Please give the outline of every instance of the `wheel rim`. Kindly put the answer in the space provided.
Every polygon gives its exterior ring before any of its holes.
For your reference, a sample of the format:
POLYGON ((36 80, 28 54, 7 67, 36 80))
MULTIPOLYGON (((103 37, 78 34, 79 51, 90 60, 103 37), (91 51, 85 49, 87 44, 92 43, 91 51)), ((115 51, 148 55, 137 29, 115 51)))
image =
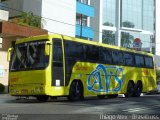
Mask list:
POLYGON ((140 96, 140 95, 142 91, 142 86, 139 82, 137 85, 136 91, 136 95, 139 96, 140 96))
POLYGON ((72 83, 71 86, 70 92, 69 99, 74 101, 75 100, 79 100, 82 96, 82 91, 81 86, 80 86, 78 81, 76 81, 72 83))
POLYGON ((80 88, 78 82, 76 82, 75 89, 73 90, 73 94, 76 98, 77 97, 80 95, 80 88))
POLYGON ((134 87, 132 83, 130 81, 128 84, 127 90, 126 97, 129 97, 133 96, 134 92, 134 87))
POLYGON ((134 92, 134 90, 133 85, 130 84, 128 92, 131 94, 135 93, 134 92))

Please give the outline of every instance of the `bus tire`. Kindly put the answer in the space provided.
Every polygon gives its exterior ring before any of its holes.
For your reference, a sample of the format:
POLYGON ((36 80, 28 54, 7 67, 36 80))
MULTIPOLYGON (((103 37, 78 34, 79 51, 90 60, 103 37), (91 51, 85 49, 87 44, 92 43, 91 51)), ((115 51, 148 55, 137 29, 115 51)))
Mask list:
POLYGON ((40 96, 36 96, 37 100, 42 102, 46 102, 49 98, 50 97, 46 95, 42 95, 40 96))
POLYGON ((134 94, 134 83, 130 81, 128 83, 126 92, 125 97, 132 97, 134 94))
POLYGON ((81 87, 83 87, 79 81, 73 81, 71 84, 70 88, 69 93, 68 99, 71 101, 75 101, 79 100, 83 98, 83 88, 81 87))
POLYGON ((135 84, 134 97, 140 97, 140 96, 142 92, 142 85, 141 81, 138 81, 136 85, 135 84))
POLYGON ((98 95, 97 96, 99 99, 103 99, 107 96, 105 95, 98 95))
POLYGON ((108 94, 107 97, 110 98, 114 98, 118 97, 118 94, 108 94))

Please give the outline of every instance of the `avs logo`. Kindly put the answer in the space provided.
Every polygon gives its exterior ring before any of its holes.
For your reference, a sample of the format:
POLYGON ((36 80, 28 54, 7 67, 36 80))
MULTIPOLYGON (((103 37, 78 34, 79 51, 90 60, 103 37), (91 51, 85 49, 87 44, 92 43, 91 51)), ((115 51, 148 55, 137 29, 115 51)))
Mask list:
POLYGON ((123 69, 119 67, 113 66, 109 66, 105 67, 104 65, 100 64, 99 64, 94 71, 91 72, 88 78, 88 89, 89 91, 100 92, 117 92, 121 90, 124 79, 124 76, 123 69), (114 86, 110 87, 111 83, 111 80, 115 80, 112 82, 116 83, 116 86, 114 86))

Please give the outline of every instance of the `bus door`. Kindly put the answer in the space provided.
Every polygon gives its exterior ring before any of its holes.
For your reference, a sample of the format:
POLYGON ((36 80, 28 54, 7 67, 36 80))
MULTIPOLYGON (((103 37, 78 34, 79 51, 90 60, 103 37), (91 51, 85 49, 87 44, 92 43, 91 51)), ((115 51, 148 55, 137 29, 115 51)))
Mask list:
POLYGON ((53 52, 52 61, 52 86, 64 86, 64 68, 63 59, 62 44, 62 40, 60 39, 54 38, 53 41, 53 45, 52 52, 53 50, 52 54, 53 52))

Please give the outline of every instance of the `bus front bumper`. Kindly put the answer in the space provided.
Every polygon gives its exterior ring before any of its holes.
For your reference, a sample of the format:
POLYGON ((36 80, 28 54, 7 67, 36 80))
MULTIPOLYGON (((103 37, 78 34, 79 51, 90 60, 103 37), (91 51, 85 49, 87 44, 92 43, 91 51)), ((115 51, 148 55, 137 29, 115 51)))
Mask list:
POLYGON ((38 85, 10 85, 9 88, 9 94, 13 96, 28 96, 41 95, 45 95, 45 86, 43 85, 36 84, 38 85))

